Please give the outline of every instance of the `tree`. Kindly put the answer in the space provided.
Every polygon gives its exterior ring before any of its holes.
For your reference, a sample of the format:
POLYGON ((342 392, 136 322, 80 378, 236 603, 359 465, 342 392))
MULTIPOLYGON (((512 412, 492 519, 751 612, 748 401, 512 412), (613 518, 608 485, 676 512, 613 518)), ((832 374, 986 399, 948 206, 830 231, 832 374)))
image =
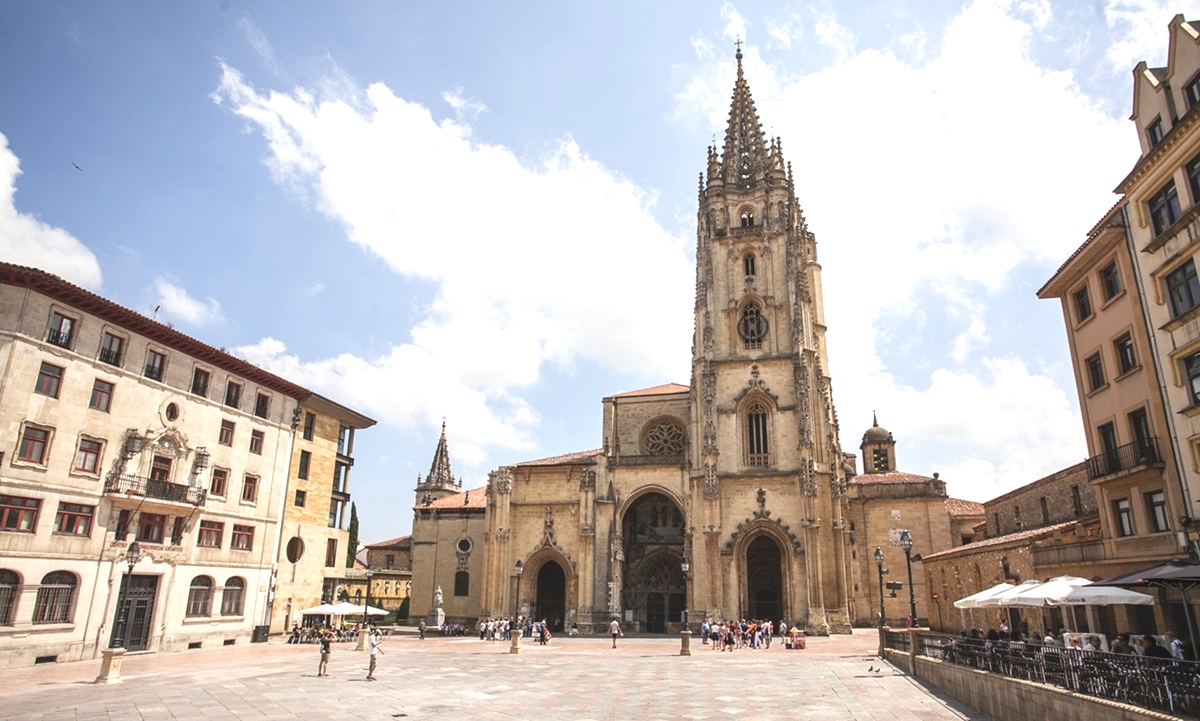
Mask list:
POLYGON ((346 565, 347 568, 352 568, 357 554, 359 524, 355 505, 352 501, 349 528, 349 534, 346 565))

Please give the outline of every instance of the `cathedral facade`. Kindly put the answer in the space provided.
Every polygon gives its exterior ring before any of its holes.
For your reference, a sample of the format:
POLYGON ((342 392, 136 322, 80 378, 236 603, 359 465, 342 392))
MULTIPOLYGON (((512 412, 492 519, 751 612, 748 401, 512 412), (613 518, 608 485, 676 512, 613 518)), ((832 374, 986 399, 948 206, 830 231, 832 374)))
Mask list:
MULTIPOLYGON (((841 450, 826 351, 821 282, 815 239, 803 216, 779 139, 765 139, 738 52, 736 79, 723 147, 710 147, 699 185, 695 320, 691 385, 668 384, 603 398, 603 436, 598 449, 506 466, 491 472, 486 488, 463 492, 449 474, 443 433, 430 478, 419 482, 413 534, 413 619, 422 616, 441 586, 447 620, 472 624, 479 618, 533 615, 557 630, 577 625, 582 633, 603 630, 615 616, 634 632, 674 632, 689 620, 759 618, 798 624, 811 634, 847 633, 855 622, 874 623, 868 573, 856 566, 872 554, 856 551, 851 503, 856 461, 841 450)), ((922 507, 946 514, 944 484, 931 484, 922 507)), ((922 540, 933 549, 953 546, 948 522, 942 538, 922 540)), ((881 544, 900 536, 878 525, 881 544)))

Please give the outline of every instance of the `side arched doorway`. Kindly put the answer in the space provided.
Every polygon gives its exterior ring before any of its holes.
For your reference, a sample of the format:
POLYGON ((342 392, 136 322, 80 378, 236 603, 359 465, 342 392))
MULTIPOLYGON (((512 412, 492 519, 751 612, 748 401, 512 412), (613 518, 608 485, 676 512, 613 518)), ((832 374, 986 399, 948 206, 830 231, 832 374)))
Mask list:
POLYGON ((748 544, 746 553, 747 612, 750 618, 776 621, 785 616, 783 585, 783 553, 777 542, 768 535, 760 535, 748 544))
POLYGON ((536 588, 537 592, 533 615, 537 619, 546 621, 553 632, 562 632, 564 623, 566 604, 566 576, 562 567, 556 562, 551 560, 544 563, 538 572, 536 588))
POLYGON ((625 513, 622 524, 626 563, 623 574, 623 608, 632 610, 635 621, 641 630, 651 633, 666 633, 669 624, 680 624, 686 602, 686 582, 681 567, 684 550, 684 516, 672 499, 661 493, 653 492, 636 499, 625 513))

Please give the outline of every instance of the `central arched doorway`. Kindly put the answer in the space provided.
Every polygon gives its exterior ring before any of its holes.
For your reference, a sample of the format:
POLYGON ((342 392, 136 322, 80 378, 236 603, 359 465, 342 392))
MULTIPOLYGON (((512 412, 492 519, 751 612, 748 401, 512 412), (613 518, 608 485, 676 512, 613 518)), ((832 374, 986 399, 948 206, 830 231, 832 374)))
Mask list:
POLYGON ((566 577, 563 568, 556 562, 551 560, 544 563, 537 575, 537 592, 535 606, 532 615, 537 619, 546 621, 551 631, 558 632, 563 630, 565 615, 565 609, 566 577))
POLYGON ((666 633, 669 625, 680 623, 686 603, 686 582, 681 567, 684 549, 684 518, 677 505, 663 493, 651 492, 634 501, 626 511, 622 524, 626 565, 624 570, 623 607, 633 611, 635 621, 641 630, 651 633, 666 633))
POLYGON ((783 617, 783 593, 782 552, 778 544, 770 536, 762 535, 753 540, 746 549, 747 609, 750 618, 766 620, 778 620, 783 617))

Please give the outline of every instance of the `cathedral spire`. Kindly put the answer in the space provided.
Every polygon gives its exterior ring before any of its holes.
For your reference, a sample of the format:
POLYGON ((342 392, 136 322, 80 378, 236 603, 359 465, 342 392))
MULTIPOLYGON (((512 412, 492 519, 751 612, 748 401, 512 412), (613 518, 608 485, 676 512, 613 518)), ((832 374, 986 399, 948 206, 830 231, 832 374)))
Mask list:
POLYGON ((423 481, 418 477, 418 502, 422 503, 426 496, 433 500, 457 492, 461 489, 461 481, 456 481, 452 473, 445 428, 445 422, 443 420, 441 434, 433 458, 429 472, 423 481), (427 492, 433 492, 432 496, 427 492))
POLYGON ((743 72, 741 45, 739 40, 736 54, 737 66, 737 77, 733 92, 722 157, 725 185, 740 190, 747 190, 762 182, 764 171, 768 168, 768 156, 761 124, 743 72))

